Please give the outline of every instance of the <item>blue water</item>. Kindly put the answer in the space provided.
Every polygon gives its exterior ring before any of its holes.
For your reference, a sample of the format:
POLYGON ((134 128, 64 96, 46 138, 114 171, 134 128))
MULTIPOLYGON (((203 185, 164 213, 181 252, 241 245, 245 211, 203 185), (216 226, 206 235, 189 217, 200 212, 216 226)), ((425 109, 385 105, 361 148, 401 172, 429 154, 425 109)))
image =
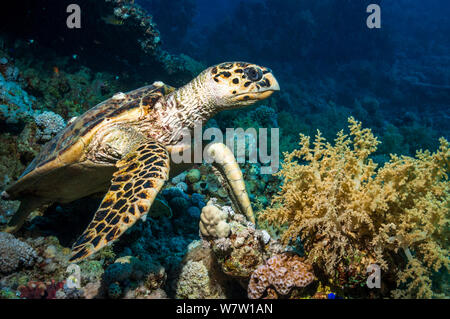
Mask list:
POLYGON ((229 1, 211 0, 165 1, 139 0, 140 4, 149 10, 160 29, 163 46, 174 52, 184 52, 208 65, 229 60, 245 60, 270 66, 280 80, 283 92, 277 99, 277 108, 295 116, 307 129, 307 133, 320 129, 330 138, 345 124, 345 120, 350 114, 361 120, 364 125, 371 128, 383 139, 400 141, 398 146, 382 146, 380 152, 387 153, 392 152, 413 155, 418 148, 436 148, 438 136, 449 137, 450 101, 450 28, 450 2, 444 0, 420 1, 377 1, 381 9, 381 29, 369 29, 366 24, 367 15, 366 8, 372 1, 350 1, 346 0, 324 1, 271 0, 229 1), (175 12, 183 12, 181 22, 176 24, 169 17, 175 16, 175 12), (165 2, 164 10, 151 10, 165 2))

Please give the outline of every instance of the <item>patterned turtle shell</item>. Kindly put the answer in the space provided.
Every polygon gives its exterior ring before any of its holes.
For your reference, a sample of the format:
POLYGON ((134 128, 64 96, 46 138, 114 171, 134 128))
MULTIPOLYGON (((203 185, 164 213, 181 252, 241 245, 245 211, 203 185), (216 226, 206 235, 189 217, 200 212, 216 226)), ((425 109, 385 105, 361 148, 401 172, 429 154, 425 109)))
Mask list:
POLYGON ((107 100, 97 105, 78 117, 63 130, 56 135, 51 141, 44 145, 39 155, 33 160, 20 177, 23 181, 29 177, 34 176, 50 169, 70 164, 78 161, 86 146, 95 133, 105 122, 112 121, 125 115, 129 112, 141 107, 141 106, 151 110, 157 100, 162 96, 171 92, 175 89, 166 85, 161 82, 155 82, 154 84, 147 86, 125 93, 119 93, 107 100))

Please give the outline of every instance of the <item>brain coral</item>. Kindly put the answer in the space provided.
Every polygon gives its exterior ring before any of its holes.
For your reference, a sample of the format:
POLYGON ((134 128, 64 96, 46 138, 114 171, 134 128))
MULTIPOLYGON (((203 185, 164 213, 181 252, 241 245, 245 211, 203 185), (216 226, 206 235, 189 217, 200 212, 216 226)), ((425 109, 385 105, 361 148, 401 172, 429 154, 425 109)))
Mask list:
POLYGON ((208 236, 217 237, 227 237, 230 232, 230 226, 226 221, 227 213, 223 211, 209 202, 202 210, 200 217, 199 227, 202 235, 208 237, 208 236))
POLYGON ((0 232, 0 273, 7 273, 11 272, 15 270, 22 265, 28 267, 33 265, 37 256, 37 255, 33 248, 27 244, 17 239, 12 235, 8 233, 0 232))
POLYGON ((438 279, 449 272, 450 264, 448 245, 450 212, 450 186, 448 179, 450 164, 450 153, 449 144, 444 138, 440 139, 440 148, 434 153, 427 151, 418 151, 416 157, 390 155, 392 159, 380 168, 369 157, 376 149, 379 142, 369 129, 362 129, 361 123, 350 117, 350 136, 339 131, 334 145, 326 142, 319 132, 312 146, 309 137, 301 135, 300 149, 287 153, 283 167, 277 174, 284 179, 280 193, 273 199, 272 206, 261 214, 260 218, 272 224, 288 226, 282 237, 285 244, 300 236, 306 252, 308 262, 313 263, 335 284, 350 289, 365 285, 367 277, 366 268, 375 262, 383 269, 382 288, 378 292, 385 294, 390 292, 394 297, 421 298, 432 298, 445 291, 445 280, 438 279))
POLYGON ((315 280, 315 278, 310 266, 302 262, 302 260, 298 255, 285 253, 276 255, 267 260, 266 264, 262 265, 255 270, 251 276, 248 288, 248 297, 252 299, 257 299, 262 297, 267 290, 269 298, 278 298, 277 293, 283 295, 288 295, 294 287, 300 288, 305 287, 315 280))

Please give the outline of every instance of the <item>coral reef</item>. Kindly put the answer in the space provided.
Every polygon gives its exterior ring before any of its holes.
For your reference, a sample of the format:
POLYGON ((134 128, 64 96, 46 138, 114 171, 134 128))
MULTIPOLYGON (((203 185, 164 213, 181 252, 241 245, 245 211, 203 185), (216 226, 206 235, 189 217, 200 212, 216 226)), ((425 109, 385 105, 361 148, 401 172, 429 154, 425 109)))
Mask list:
MULTIPOLYGON (((29 261, 27 265, 21 264, 20 267, 11 272, 4 274, 0 273, 0 289, 4 291, 9 290, 13 294, 19 298, 36 299, 47 298, 45 299, 79 298, 83 295, 84 290, 66 286, 68 259, 70 253, 70 249, 61 246, 57 238, 50 236, 46 237, 30 237, 26 239, 22 239, 21 246, 26 246, 22 251, 23 259, 29 261)), ((95 278, 94 274, 87 274, 86 271, 90 271, 94 268, 82 266, 81 276, 84 285, 86 278, 95 278)), ((17 249, 12 248, 8 250, 10 254, 16 253, 17 249)), ((2 261, 4 256, 8 256, 8 254, 2 252, 2 261)))
POLYGON ((20 82, 24 89, 36 96, 37 101, 36 106, 36 110, 47 111, 53 111, 68 120, 81 114, 98 103, 110 97, 118 91, 126 89, 122 80, 110 73, 100 71, 96 72, 84 66, 74 69, 71 66, 71 60, 55 61, 50 61, 47 63, 57 64, 52 71, 43 67, 39 64, 26 65, 27 61, 17 60, 16 62, 22 71, 20 74, 20 82))
POLYGON ((49 111, 46 111, 42 113, 34 116, 34 119, 37 126, 36 139, 40 142, 44 143, 50 140, 60 131, 66 126, 64 119, 59 115, 49 111))
POLYGON ((226 221, 228 214, 223 210, 217 207, 210 201, 206 206, 202 208, 202 212, 200 216, 200 222, 199 226, 201 234, 206 237, 210 236, 212 237, 223 238, 228 237, 231 230, 230 225, 226 221))
POLYGON ((380 168, 368 157, 375 152, 379 142, 369 129, 363 129, 357 120, 349 118, 350 137, 342 132, 338 133, 334 146, 326 142, 319 132, 311 147, 309 137, 301 135, 300 148, 286 155, 282 170, 277 174, 283 178, 280 194, 274 197, 271 207, 260 214, 260 218, 272 224, 289 225, 282 237, 285 244, 296 240, 300 235, 308 261, 320 270, 333 284, 345 288, 364 286, 367 266, 376 262, 384 272, 382 293, 391 292, 393 296, 429 298, 440 294, 442 283, 430 281, 442 271, 447 273, 449 267, 448 240, 449 206, 450 192, 448 180, 450 153, 448 142, 442 138, 440 148, 433 154, 428 151, 419 151, 415 158, 392 155, 390 161, 380 168))
POLYGON ((208 244, 214 253, 217 263, 224 274, 238 280, 242 286, 246 286, 246 282, 257 267, 263 264, 265 260, 273 254, 279 253, 284 250, 276 241, 272 240, 268 233, 263 230, 256 229, 255 225, 247 221, 245 216, 241 214, 236 214, 231 207, 218 205, 217 200, 212 199, 203 209, 200 224, 205 223, 203 214, 213 212, 213 218, 207 220, 213 220, 218 217, 219 223, 207 224, 214 227, 220 226, 228 231, 221 234, 215 230, 211 232, 201 226, 201 232, 204 242, 208 244))
MULTIPOLYGON (((177 88, 211 64, 221 60, 262 61, 273 69, 282 86, 280 93, 248 110, 224 112, 208 123, 208 127, 276 128, 280 128, 280 151, 288 151, 281 172, 273 176, 261 174, 262 163, 239 164, 258 221, 256 226, 232 210, 228 196, 209 165, 198 165, 170 180, 153 204, 146 220, 140 220, 112 245, 79 264, 81 289, 68 287, 67 259, 76 234, 81 232, 99 204, 96 195, 70 204, 54 204, 34 211, 16 237, 0 232, 0 298, 77 298, 305 298, 338 299, 349 297, 440 298, 449 297, 449 182, 448 108, 450 79, 448 49, 449 23, 442 6, 425 3, 412 6, 405 0, 383 5, 383 27, 380 31, 361 28, 362 20, 349 19, 357 12, 365 12, 366 2, 339 1, 229 1, 214 8, 206 1, 117 0, 77 1, 83 10, 81 30, 69 30, 64 22, 68 1, 26 0, 2 2, 0 40, 0 190, 18 178, 43 145, 71 120, 117 92, 124 92, 160 80, 177 88), (367 266, 375 263, 382 268, 381 289, 366 288, 367 266), (340 132, 334 143, 328 143, 345 124, 349 115, 364 120, 368 130, 351 118, 349 136, 340 132), (194 16, 203 4, 209 17, 194 16), (318 127, 321 131, 313 143, 309 139, 318 127), (415 150, 439 148, 435 153, 415 150), (304 134, 298 150, 298 133, 304 134), (224 33, 230 41, 222 41, 224 33)), ((0 200, 0 227, 6 224, 20 203, 0 200)), ((250 148, 258 148, 257 138, 248 137, 242 150, 248 157, 250 148)))
MULTIPOLYGON (((176 56, 161 48, 161 35, 155 24, 151 15, 133 0, 104 0, 93 3, 85 0, 81 0, 77 4, 90 14, 84 14, 81 28, 75 32, 64 24, 52 18, 66 12, 66 8, 71 3, 67 1, 61 1, 56 5, 48 0, 40 0, 40 6, 33 5, 33 1, 26 0, 20 4, 14 2, 6 4, 0 15, 5 27, 2 31, 13 34, 18 30, 22 30, 20 37, 27 40, 32 39, 27 44, 29 51, 26 55, 30 56, 40 46, 52 48, 52 56, 68 57, 76 65, 81 65, 114 73, 119 72, 120 76, 126 77, 131 81, 138 76, 142 78, 136 81, 143 83, 145 74, 149 82, 148 74, 159 75, 159 79, 155 77, 153 80, 163 80, 170 77, 176 81, 185 80, 192 76, 185 66, 190 63, 182 56, 176 56), (39 16, 43 21, 39 22, 29 18, 25 28, 23 19, 17 19, 27 14, 31 16, 39 16)), ((48 55, 40 55, 40 59, 46 59, 48 55)))
POLYGON ((248 287, 248 297, 252 299, 257 299, 263 297, 264 293, 267 292, 267 298, 277 298, 278 294, 283 295, 288 295, 293 288, 300 288, 305 287, 314 281, 314 275, 312 272, 312 267, 302 262, 301 258, 294 254, 285 253, 283 254, 273 256, 267 260, 265 264, 259 267, 252 273, 248 287))
POLYGON ((224 273, 235 278, 248 279, 255 268, 262 264, 267 253, 265 247, 264 237, 262 233, 256 230, 254 226, 245 221, 245 217, 239 214, 234 214, 232 211, 228 213, 229 219, 229 226, 231 230, 230 235, 226 238, 220 238, 216 239, 211 243, 213 251, 216 255, 217 260, 224 273))
POLYGON ((238 293, 234 291, 232 279, 224 275, 216 261, 211 247, 201 240, 197 240, 190 243, 186 255, 181 262, 176 280, 173 284, 175 292, 175 297, 184 299, 205 298, 214 299, 231 297, 238 293))
POLYGON ((114 263, 107 267, 103 276, 104 281, 107 286, 107 293, 110 298, 117 299, 122 297, 129 298, 134 298, 138 296, 146 296, 150 295, 152 291, 159 289, 164 286, 167 275, 166 276, 165 270, 161 265, 152 261, 147 258, 142 261, 136 257, 128 256, 117 258, 114 263))
POLYGON ((25 121, 29 117, 33 115, 34 113, 32 106, 35 100, 33 97, 29 96, 27 92, 22 89, 16 82, 11 81, 7 81, 0 72, 0 120, 5 122, 9 124, 15 124, 21 121, 25 121))
POLYGON ((196 169, 192 169, 186 174, 186 178, 189 183, 192 184, 193 184, 199 181, 201 177, 201 173, 200 170, 196 169))
POLYGON ((193 0, 174 0, 170 1, 158 0, 141 0, 140 3, 144 8, 151 12, 161 32, 164 36, 162 43, 165 47, 169 47, 178 51, 182 44, 188 30, 194 17, 196 2, 193 0))
POLYGON ((27 299, 56 299, 58 291, 64 287, 64 282, 60 282, 56 283, 53 279, 52 281, 46 283, 40 282, 36 282, 30 281, 25 285, 19 286, 18 290, 20 291, 20 297, 27 299))
POLYGON ((9 273, 16 270, 20 267, 32 267, 36 260, 37 255, 33 248, 27 244, 17 239, 12 235, 4 232, 0 232, 0 273, 9 273))
MULTIPOLYGON (((200 262, 188 261, 183 268, 179 279, 177 283, 177 289, 176 293, 177 298, 190 299, 211 298, 212 293, 209 289, 210 283, 210 279, 207 268, 200 262)), ((220 294, 218 297, 222 297, 220 294)))

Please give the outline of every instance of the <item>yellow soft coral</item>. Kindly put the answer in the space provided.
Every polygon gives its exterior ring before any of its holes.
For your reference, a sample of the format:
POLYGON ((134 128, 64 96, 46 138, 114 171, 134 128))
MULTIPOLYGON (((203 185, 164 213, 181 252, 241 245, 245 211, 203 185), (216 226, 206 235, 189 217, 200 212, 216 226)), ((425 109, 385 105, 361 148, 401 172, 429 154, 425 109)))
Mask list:
POLYGON ((300 149, 285 154, 285 163, 278 174, 284 181, 280 192, 274 199, 271 207, 261 213, 260 219, 276 225, 288 226, 281 239, 286 243, 300 236, 306 252, 308 261, 321 269, 326 276, 336 284, 347 288, 365 284, 367 266, 373 262, 381 266, 386 289, 397 289, 391 293, 396 297, 433 297, 431 276, 438 271, 449 273, 449 253, 448 249, 450 193, 448 178, 450 163, 449 143, 441 137, 439 150, 432 154, 428 151, 419 151, 415 158, 391 155, 391 160, 379 169, 369 157, 376 149, 379 142, 369 129, 363 129, 360 122, 349 117, 350 137, 342 131, 338 133, 334 146, 329 143, 318 133, 312 146, 309 137, 300 134, 300 149), (395 278, 396 283, 389 283, 389 278, 395 278))

